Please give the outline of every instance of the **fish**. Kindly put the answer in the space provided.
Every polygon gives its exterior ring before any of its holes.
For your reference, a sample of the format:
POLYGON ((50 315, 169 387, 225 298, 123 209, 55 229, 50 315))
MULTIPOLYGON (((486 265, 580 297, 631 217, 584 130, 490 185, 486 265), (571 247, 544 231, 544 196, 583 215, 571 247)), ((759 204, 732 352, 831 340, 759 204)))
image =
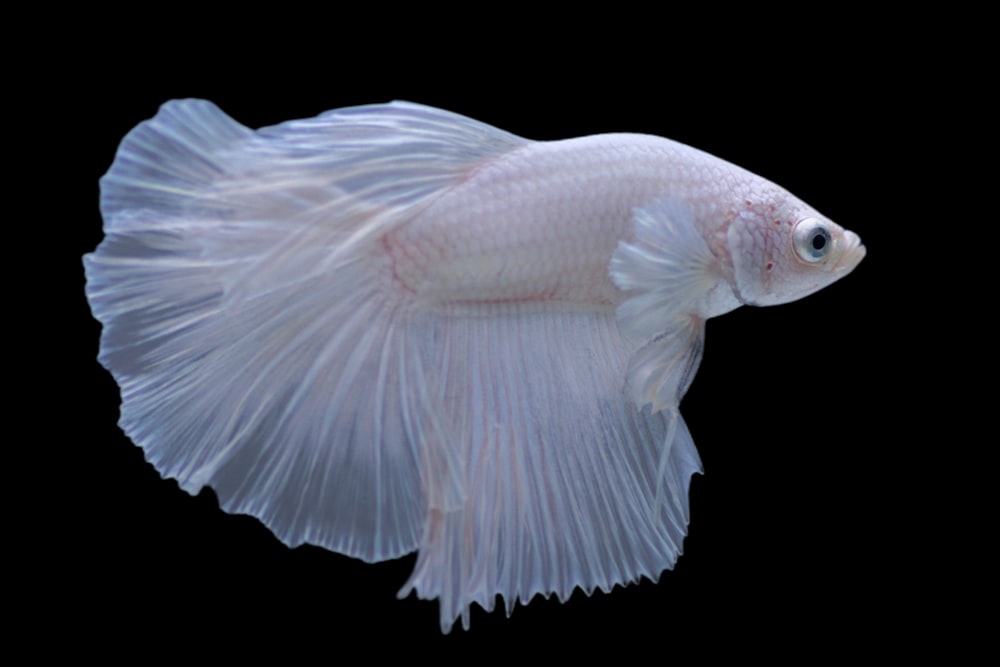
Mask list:
POLYGON ((807 296, 852 272, 867 252, 858 238, 776 184, 690 146, 652 135, 616 133, 552 141, 531 141, 459 114, 404 101, 344 108, 251 131, 206 100, 172 100, 126 135, 100 185, 105 238, 84 260, 87 302, 102 327, 98 359, 121 387, 120 427, 161 475, 192 495, 211 486, 225 512, 253 515, 290 548, 307 543, 372 563, 418 552, 414 570, 398 594, 438 600, 441 632, 468 626, 473 603, 492 613, 499 597, 507 613, 537 596, 566 598, 660 576, 677 562, 689 524, 689 480, 703 468, 679 405, 701 363, 706 320, 741 307, 780 304, 807 296))

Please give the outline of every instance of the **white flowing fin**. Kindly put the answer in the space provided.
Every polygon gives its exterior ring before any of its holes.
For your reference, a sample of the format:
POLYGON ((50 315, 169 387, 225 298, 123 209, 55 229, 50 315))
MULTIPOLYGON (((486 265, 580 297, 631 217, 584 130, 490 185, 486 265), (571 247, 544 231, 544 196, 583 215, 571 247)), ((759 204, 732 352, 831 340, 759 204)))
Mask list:
POLYGON ((618 308, 618 317, 623 329, 642 345, 629 361, 628 383, 633 401, 642 406, 650 405, 653 411, 676 409, 696 373, 703 349, 704 319, 700 314, 700 304, 720 282, 716 259, 696 227, 689 207, 675 199, 662 199, 634 211, 635 237, 632 242, 621 242, 611 258, 610 274, 615 284, 630 295, 618 308))
POLYGON ((101 187, 106 239, 85 261, 87 294, 95 317, 103 323, 100 359, 120 384, 123 404, 120 425, 164 477, 173 477, 191 494, 210 484, 226 511, 256 515, 288 545, 309 542, 371 562, 398 556, 417 547, 429 508, 459 507, 464 494, 460 453, 433 405, 425 344, 415 335, 408 304, 386 284, 378 236, 402 223, 485 161, 526 141, 457 115, 403 103, 343 110, 253 133, 206 101, 187 100, 169 103, 126 137, 101 187))
POLYGON ((654 413, 631 402, 625 390, 625 371, 631 347, 611 311, 568 312, 554 308, 496 305, 488 313, 427 318, 425 340, 438 340, 440 383, 437 393, 460 444, 467 498, 461 509, 430 511, 415 571, 399 594, 440 599, 440 626, 447 633, 459 616, 467 628, 472 602, 492 611, 498 594, 504 598, 507 611, 539 594, 567 599, 575 588, 604 591, 646 577, 655 580, 679 558, 688 521, 688 486, 691 475, 701 470, 700 460, 679 413, 654 413), (658 502, 658 487, 665 490, 658 502))

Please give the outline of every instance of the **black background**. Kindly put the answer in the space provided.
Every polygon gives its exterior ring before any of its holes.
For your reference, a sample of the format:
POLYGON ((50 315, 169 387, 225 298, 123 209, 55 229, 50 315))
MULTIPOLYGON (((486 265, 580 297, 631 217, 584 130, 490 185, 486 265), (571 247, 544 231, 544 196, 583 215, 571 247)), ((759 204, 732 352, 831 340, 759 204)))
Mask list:
POLYGON ((256 33, 226 42, 193 20, 164 37, 127 29, 95 38, 77 61, 66 59, 64 103, 50 106, 62 149, 57 204, 69 209, 58 221, 55 303, 60 316, 57 391, 64 409, 40 422, 44 455, 60 474, 44 523, 26 558, 40 567, 37 619, 74 630, 74 642, 120 651, 113 637, 125 633, 150 650, 182 656, 197 646, 239 651, 287 647, 330 663, 347 654, 433 648, 440 656, 526 655, 543 644, 553 651, 643 648, 666 662, 679 649, 819 654, 894 646, 934 634, 923 610, 939 586, 929 575, 944 517, 925 494, 933 479, 914 479, 911 470, 913 405, 899 405, 899 392, 916 382, 900 343, 899 321, 910 313, 899 285, 914 290, 913 266, 903 272, 899 247, 922 222, 900 212, 899 201, 915 192, 895 177, 909 159, 909 121, 928 84, 921 62, 881 43, 878 26, 849 33, 836 49, 771 28, 723 37, 701 24, 680 43, 659 25, 632 32, 642 16, 563 40, 559 25, 535 30, 513 20, 502 37, 485 40, 469 27, 442 38, 413 34, 402 42, 370 26, 340 26, 359 35, 298 38, 292 29, 308 16, 285 22, 261 20, 256 33), (205 97, 251 128, 347 106, 402 98, 460 112, 531 139, 554 139, 601 132, 632 131, 666 136, 696 146, 777 182, 863 238, 869 256, 848 278, 801 302, 765 309, 744 308, 708 323, 705 359, 682 407, 707 471, 693 480, 691 526, 679 564, 660 578, 588 598, 578 591, 567 604, 538 599, 507 617, 474 608, 471 630, 440 635, 436 602, 394 599, 413 566, 414 556, 372 566, 313 547, 287 549, 253 518, 223 514, 209 490, 193 498, 159 476, 117 427, 117 386, 96 361, 100 328, 86 307, 80 258, 102 239, 97 185, 122 137, 169 98, 205 97))

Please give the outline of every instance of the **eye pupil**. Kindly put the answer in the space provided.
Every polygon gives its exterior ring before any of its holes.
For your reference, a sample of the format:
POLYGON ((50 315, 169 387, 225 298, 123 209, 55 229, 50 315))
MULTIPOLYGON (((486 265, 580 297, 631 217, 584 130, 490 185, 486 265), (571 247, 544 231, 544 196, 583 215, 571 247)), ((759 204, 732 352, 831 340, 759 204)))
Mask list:
POLYGON ((825 247, 826 243, 826 238, 821 234, 816 234, 812 240, 812 246, 814 250, 821 250, 825 247))

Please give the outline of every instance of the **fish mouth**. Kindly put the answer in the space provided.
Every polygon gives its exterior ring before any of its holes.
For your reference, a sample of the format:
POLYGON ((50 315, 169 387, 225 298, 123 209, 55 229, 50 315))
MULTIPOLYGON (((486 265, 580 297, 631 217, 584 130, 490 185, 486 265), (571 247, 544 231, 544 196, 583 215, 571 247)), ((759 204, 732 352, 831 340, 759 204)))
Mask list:
POLYGON ((850 231, 845 230, 843 238, 845 244, 839 259, 833 269, 839 273, 847 273, 854 269, 862 260, 866 254, 866 249, 858 235, 850 231))

